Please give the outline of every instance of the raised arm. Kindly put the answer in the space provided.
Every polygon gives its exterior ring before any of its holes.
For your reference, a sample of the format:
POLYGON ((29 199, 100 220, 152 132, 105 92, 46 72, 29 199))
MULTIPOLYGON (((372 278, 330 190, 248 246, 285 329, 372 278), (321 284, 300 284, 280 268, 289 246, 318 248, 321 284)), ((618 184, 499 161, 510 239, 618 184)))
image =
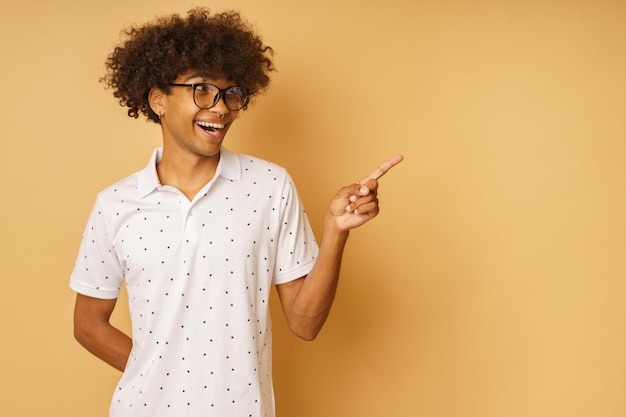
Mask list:
POLYGON ((124 371, 132 346, 132 341, 130 337, 111 325, 109 321, 117 300, 99 299, 77 294, 74 312, 74 336, 78 342, 94 355, 120 371, 124 371))
POLYGON ((360 181, 340 189, 331 201, 325 217, 319 255, 313 268, 307 276, 276 287, 289 328, 297 335, 305 340, 312 340, 317 336, 328 316, 336 293, 344 247, 347 241, 350 230, 363 224, 377 216, 379 212, 377 193, 378 187, 378 179, 404 159, 400 154, 387 160, 371 173, 360 181))

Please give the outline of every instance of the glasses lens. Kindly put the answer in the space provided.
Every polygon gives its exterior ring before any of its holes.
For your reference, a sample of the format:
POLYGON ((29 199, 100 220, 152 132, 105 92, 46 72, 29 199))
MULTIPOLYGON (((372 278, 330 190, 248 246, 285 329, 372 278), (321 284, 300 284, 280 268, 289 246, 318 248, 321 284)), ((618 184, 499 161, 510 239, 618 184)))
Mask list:
MULTIPOLYGON (((194 97, 195 102, 198 107, 207 109, 216 105, 220 97, 220 89, 212 84, 205 83, 195 84, 194 97)), ((248 92, 244 87, 233 86, 221 91, 223 91, 224 95, 224 101, 227 107, 232 111, 236 111, 241 109, 247 104, 248 98, 248 92)))
POLYGON ((246 88, 233 86, 226 89, 225 94, 224 100, 226 104, 229 109, 234 111, 239 110, 247 104, 248 96, 246 88))
POLYGON ((194 91, 194 99, 197 106, 201 108, 211 108, 216 104, 219 97, 219 89, 215 86, 211 84, 205 83, 200 84, 196 84, 194 91))

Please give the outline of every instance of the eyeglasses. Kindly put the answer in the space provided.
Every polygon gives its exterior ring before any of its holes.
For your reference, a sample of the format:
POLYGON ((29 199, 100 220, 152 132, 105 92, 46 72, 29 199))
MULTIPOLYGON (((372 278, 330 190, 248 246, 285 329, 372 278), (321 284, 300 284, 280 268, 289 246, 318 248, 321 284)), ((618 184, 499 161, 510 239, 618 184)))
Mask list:
POLYGON ((222 89, 210 83, 204 83, 184 84, 172 83, 171 86, 186 87, 192 87, 194 103, 200 108, 205 109, 209 109, 213 107, 219 102, 220 98, 223 98, 225 104, 230 111, 237 111, 243 108, 247 105, 249 98, 248 92, 245 88, 237 86, 232 86, 222 89))

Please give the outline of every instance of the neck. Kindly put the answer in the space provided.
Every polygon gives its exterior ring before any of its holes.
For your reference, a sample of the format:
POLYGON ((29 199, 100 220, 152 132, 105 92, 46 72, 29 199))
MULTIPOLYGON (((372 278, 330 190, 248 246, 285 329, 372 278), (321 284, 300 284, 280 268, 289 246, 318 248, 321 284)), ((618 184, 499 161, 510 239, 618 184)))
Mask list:
POLYGON ((157 173, 161 184, 174 187, 181 191, 189 200, 193 199, 200 189, 204 187, 215 175, 220 156, 219 153, 211 156, 204 156, 192 154, 181 154, 174 152, 169 152, 164 146, 162 158, 157 167, 157 173))

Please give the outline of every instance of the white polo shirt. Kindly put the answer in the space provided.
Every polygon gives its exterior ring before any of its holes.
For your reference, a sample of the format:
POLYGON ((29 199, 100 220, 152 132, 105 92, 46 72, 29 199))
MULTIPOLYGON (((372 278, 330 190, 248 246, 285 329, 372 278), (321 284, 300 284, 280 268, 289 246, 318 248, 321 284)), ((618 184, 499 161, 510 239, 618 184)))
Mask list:
POLYGON ((292 180, 283 168, 268 162, 222 149, 215 177, 190 201, 177 189, 159 184, 156 166, 163 152, 158 148, 146 168, 99 193, 86 227, 70 282, 71 289, 87 296, 106 299, 117 299, 124 278, 128 292, 132 325, 133 348, 125 371, 116 389, 111 406, 111 417, 249 417, 274 416, 271 356, 271 323, 268 304, 272 285, 288 282, 308 274, 318 253, 318 246, 292 180))

